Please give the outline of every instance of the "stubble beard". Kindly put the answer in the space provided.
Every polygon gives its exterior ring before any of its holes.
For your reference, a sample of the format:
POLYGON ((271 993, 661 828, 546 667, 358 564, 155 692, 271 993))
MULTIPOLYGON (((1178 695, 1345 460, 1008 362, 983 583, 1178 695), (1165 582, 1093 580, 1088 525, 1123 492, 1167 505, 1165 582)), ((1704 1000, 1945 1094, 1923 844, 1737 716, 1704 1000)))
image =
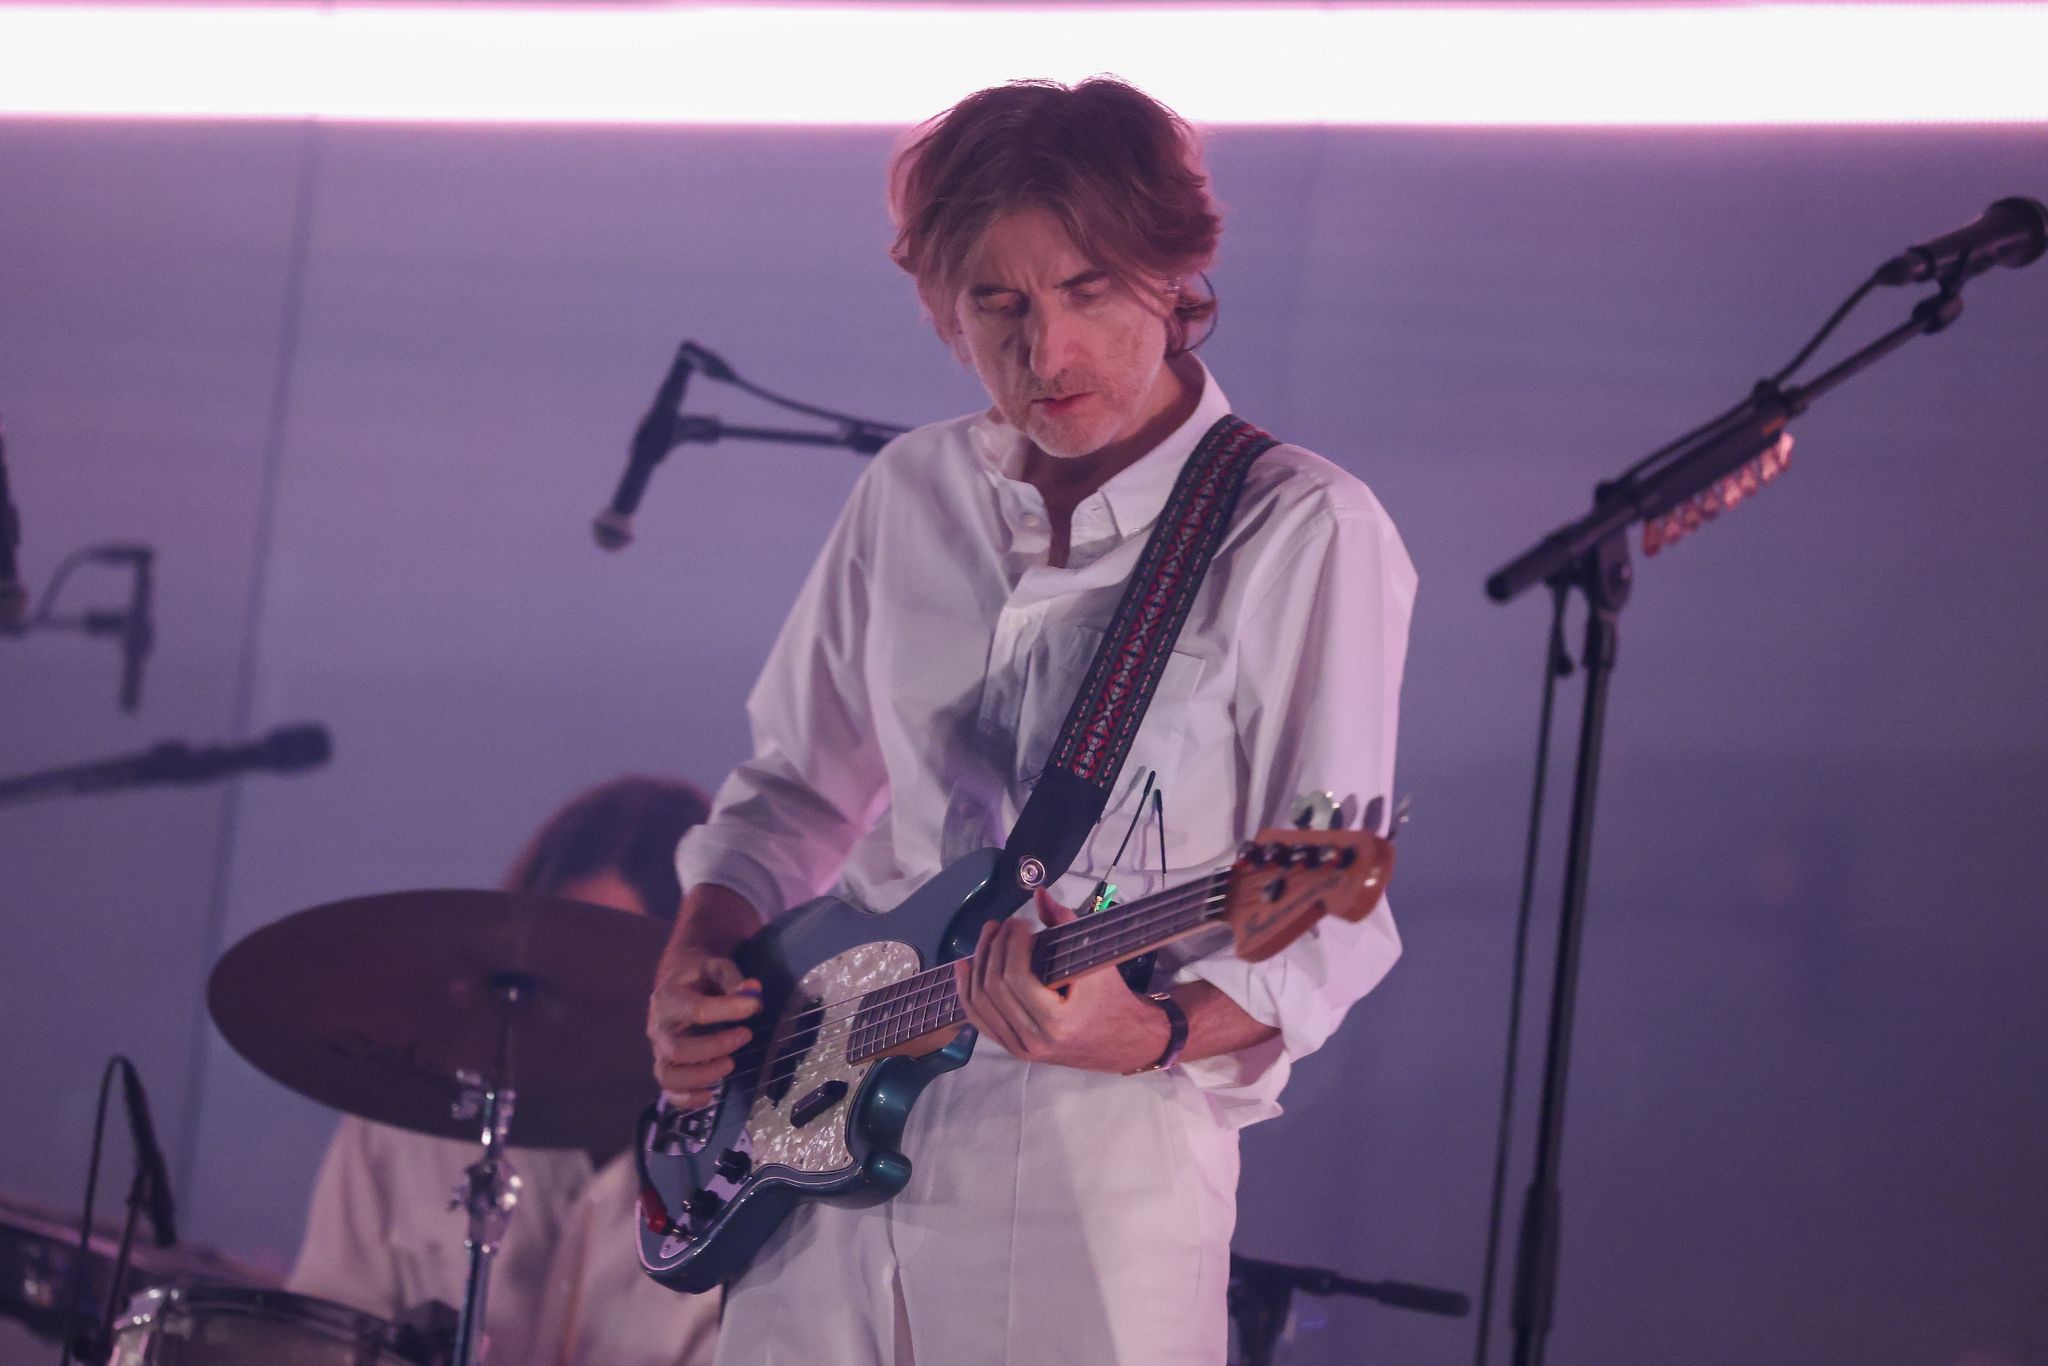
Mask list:
POLYGON ((1093 424, 1084 425, 1058 422, 1034 415, 1021 429, 1038 449, 1048 456, 1062 460, 1083 458, 1106 446, 1111 438, 1106 435, 1098 437, 1093 424))
POLYGON ((1044 394, 1036 393, 1019 400, 1023 419, 1015 424, 1038 449, 1048 456, 1060 460, 1080 459, 1094 454, 1114 442, 1125 424, 1131 406, 1128 395, 1110 389, 1100 380, 1057 384, 1052 391, 1063 394, 1085 392, 1092 394, 1085 411, 1069 419, 1045 412, 1032 401, 1044 394))

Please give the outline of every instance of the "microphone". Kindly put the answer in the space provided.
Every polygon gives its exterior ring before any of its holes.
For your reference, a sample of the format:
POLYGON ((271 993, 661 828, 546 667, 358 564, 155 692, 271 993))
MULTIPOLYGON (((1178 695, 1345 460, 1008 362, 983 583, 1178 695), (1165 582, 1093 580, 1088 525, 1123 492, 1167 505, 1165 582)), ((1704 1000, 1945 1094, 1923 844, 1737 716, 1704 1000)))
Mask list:
POLYGON ((631 442, 628 463, 608 507, 595 518, 592 531, 599 546, 615 552, 633 540, 632 520, 654 469, 676 445, 679 410, 688 380, 699 361, 700 352, 693 342, 685 341, 679 348, 674 361, 657 392, 653 405, 638 425, 631 442))
POLYGON ((324 725, 309 724, 280 728, 260 740, 240 745, 195 748, 183 742, 164 742, 138 754, 0 779, 0 806, 57 794, 79 794, 155 784, 198 784, 256 770, 286 773, 319 767, 331 758, 332 741, 324 725))
POLYGON ((248 771, 297 772, 325 765, 333 755, 330 732, 320 724, 304 724, 278 728, 259 740, 239 745, 201 747, 197 751, 181 743, 160 744, 141 757, 135 781, 139 783, 159 782, 189 784, 211 781, 248 771))
POLYGON ((129 1060, 124 1057, 120 1059, 125 1101, 137 1163, 136 1186, 147 1193, 147 1205, 155 1243, 160 1248, 171 1248, 176 1242, 174 1209, 166 1162, 157 1141, 146 1098, 138 1072, 129 1060))
POLYGON ((27 598, 18 576, 16 553, 20 537, 19 517, 9 495, 5 461, 4 429, 0 429, 0 632, 12 631, 21 626, 26 614, 27 598))
POLYGON ((1962 279, 1969 279, 1999 264, 2017 269, 2039 259, 2048 248, 2048 207, 2036 200, 2017 196, 1997 200, 1972 223, 1904 251, 1881 266, 1875 276, 1877 282, 1891 287, 1942 278, 1960 266, 1962 279))

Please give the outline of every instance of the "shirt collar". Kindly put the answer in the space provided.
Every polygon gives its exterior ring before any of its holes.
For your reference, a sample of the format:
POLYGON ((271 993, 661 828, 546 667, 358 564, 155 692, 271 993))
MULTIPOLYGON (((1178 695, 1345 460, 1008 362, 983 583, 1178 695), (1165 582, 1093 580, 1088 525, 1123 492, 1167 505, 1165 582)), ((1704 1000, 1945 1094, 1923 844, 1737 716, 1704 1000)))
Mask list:
MULTIPOLYGON (((1106 482, 1095 494, 1104 501, 1118 536, 1127 536, 1150 525, 1162 510, 1185 463, 1211 427, 1231 411, 1229 400, 1199 357, 1193 357, 1202 391, 1190 416, 1154 448, 1106 482)), ((972 445, 994 475, 1010 483, 1020 483, 1027 441, 991 407, 971 427, 972 445)))

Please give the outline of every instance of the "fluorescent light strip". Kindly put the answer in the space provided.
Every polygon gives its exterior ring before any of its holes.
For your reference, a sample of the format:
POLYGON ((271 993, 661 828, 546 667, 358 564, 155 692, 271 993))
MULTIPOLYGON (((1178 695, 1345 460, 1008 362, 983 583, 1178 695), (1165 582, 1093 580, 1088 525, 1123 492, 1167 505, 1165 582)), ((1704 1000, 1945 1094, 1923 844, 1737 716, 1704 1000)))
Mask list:
POLYGON ((1202 124, 1508 126, 2048 123, 2048 4, 1801 4, 1504 6, 1194 5, 1103 6, 677 5, 0 5, 0 116, 299 119, 350 121, 698 125, 908 125, 975 88, 1024 75, 1073 80, 1102 70, 1124 75, 1202 124))

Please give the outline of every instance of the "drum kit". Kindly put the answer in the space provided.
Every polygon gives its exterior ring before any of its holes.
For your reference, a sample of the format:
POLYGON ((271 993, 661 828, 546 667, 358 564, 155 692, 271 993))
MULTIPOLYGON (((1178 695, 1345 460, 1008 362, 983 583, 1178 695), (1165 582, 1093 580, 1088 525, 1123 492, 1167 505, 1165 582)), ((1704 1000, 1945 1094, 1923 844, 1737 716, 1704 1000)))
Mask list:
POLYGON ((253 932, 224 954, 208 982, 208 1010, 228 1043, 266 1075, 325 1106, 385 1125, 476 1142, 478 1153, 452 1203, 467 1214, 468 1282, 460 1314, 399 1324, 277 1287, 275 1278, 203 1248, 119 1248, 113 1230, 96 1233, 80 1253, 77 1230, 46 1210, 0 1198, 0 1312, 50 1341, 69 1338, 85 1360, 137 1366, 471 1366, 481 1344, 491 1263, 516 1204, 519 1182, 506 1147, 581 1148, 600 1158, 624 1149, 652 1086, 644 1031, 648 985, 668 931, 659 920, 561 898, 487 891, 446 890, 383 894, 316 906, 253 932), (100 1309, 139 1289, 110 1325, 100 1309))

